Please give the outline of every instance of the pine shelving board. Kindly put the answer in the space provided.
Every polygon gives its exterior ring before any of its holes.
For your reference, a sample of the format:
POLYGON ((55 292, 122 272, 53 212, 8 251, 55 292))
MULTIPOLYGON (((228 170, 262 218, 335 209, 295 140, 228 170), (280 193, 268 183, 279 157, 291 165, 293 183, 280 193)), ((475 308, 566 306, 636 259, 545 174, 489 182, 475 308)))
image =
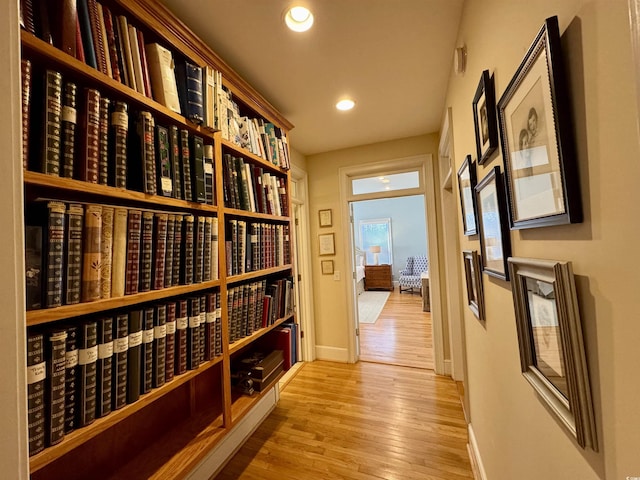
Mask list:
POLYGON ((283 371, 263 390, 260 392, 256 392, 251 395, 245 395, 235 394, 232 403, 232 425, 237 424, 263 396, 267 394, 284 376, 287 372, 283 371))
POLYGON ((260 166, 270 171, 275 172, 279 174, 287 174, 288 171, 281 167, 275 165, 267 160, 264 159, 241 147, 228 140, 221 138, 221 142, 222 146, 235 152, 239 155, 249 159, 254 163, 260 164, 260 166))
POLYGON ((273 274, 283 272, 291 269, 292 267, 290 264, 286 265, 260 270, 239 275, 230 276, 226 278, 227 285, 261 277, 266 277, 273 274))
POLYGON ((282 222, 290 222, 290 217, 279 216, 254 212, 243 210, 237 209, 225 208, 225 216, 243 217, 247 218, 264 220, 282 222))
POLYGON ((255 332, 251 335, 243 338, 229 345, 229 354, 231 355, 246 346, 252 343, 258 338, 264 335, 279 326, 283 323, 293 318, 293 314, 288 315, 275 321, 274 324, 264 328, 262 328, 255 332))

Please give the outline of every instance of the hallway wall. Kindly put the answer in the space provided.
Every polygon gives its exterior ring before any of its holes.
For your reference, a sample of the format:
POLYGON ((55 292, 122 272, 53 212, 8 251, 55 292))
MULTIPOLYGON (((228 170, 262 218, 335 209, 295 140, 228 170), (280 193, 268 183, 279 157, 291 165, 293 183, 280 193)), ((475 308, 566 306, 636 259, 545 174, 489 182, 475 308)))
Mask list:
MULTIPOLYGON (((638 116, 626 0, 538 0, 529 2, 508 0, 466 0, 457 45, 467 45, 467 69, 463 75, 451 74, 446 104, 452 111, 456 158, 454 172, 459 168, 466 154, 475 153, 472 101, 483 69, 495 73, 496 98, 500 97, 546 17, 558 15, 570 81, 570 93, 585 218, 582 224, 511 231, 513 256, 571 260, 576 278, 596 415, 599 451, 582 450, 539 399, 521 373, 512 295, 509 283, 483 275, 487 321, 482 326, 468 308, 464 308, 471 422, 488 480, 624 479, 628 476, 640 476, 640 379, 638 303, 640 252, 634 244, 640 233, 637 219, 640 201, 640 152, 637 129, 638 116)), ((493 166, 504 164, 498 151, 490 161, 477 168, 480 181, 493 166)), ((460 221, 460 248, 480 250, 478 237, 464 237, 460 221)))

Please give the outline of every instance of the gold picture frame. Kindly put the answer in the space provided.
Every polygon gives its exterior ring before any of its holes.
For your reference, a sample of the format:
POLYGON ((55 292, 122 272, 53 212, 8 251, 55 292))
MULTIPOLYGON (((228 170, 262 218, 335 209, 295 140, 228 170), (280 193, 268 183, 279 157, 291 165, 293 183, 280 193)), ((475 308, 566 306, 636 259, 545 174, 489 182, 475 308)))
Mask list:
POLYGON ((321 234, 318 236, 319 242, 319 256, 328 255, 335 255, 335 242, 334 233, 329 233, 325 234, 321 234))
POLYGON ((330 209, 322 209, 324 210, 319 210, 318 215, 319 213, 319 226, 322 227, 331 227, 332 225, 332 210, 330 209))
POLYGON ((332 275, 334 272, 334 261, 332 260, 321 260, 321 267, 322 275, 332 275))

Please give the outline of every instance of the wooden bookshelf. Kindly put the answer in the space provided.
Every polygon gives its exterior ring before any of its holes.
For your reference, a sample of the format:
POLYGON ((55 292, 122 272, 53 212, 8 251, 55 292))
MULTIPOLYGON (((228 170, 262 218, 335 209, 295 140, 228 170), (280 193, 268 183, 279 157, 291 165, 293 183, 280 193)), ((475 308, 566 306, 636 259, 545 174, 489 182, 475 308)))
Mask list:
POLYGON ((226 149, 233 151, 236 155, 241 156, 251 161, 251 162, 259 165, 265 169, 270 172, 277 173, 282 175, 286 175, 288 171, 281 167, 277 166, 270 162, 237 145, 230 141, 225 139, 221 139, 222 146, 226 149))
POLYGON ((290 265, 282 265, 284 266, 275 267, 268 269, 259 270, 254 272, 249 272, 244 274, 231 276, 227 277, 227 283, 228 285, 241 282, 248 280, 259 278, 275 274, 289 271, 293 267, 290 265))
POLYGON ((288 223, 291 221, 290 217, 280 216, 247 211, 238 209, 226 208, 225 213, 226 216, 240 217, 250 219, 265 220, 282 223, 283 222, 288 223))
POLYGON ((267 327, 262 328, 255 332, 251 335, 244 338, 233 343, 229 347, 229 354, 231 355, 235 353, 254 342, 256 340, 274 329, 278 327, 287 321, 294 319, 292 314, 285 317, 279 319, 271 325, 267 327))

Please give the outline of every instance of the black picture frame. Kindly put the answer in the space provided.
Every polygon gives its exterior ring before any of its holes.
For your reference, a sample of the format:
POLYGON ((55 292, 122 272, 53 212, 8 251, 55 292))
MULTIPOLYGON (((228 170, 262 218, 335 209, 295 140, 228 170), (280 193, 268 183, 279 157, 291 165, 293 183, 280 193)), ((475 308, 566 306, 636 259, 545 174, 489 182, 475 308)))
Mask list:
POLYGON ((471 155, 467 155, 457 173, 458 184, 460 196, 463 229, 464 235, 468 236, 477 234, 477 217, 475 193, 475 187, 477 183, 476 170, 476 166, 471 157, 471 155))
POLYGON ((488 161, 492 154, 496 149, 498 145, 498 134, 496 116, 496 110, 494 80, 493 76, 489 74, 489 70, 483 70, 472 104, 473 108, 476 144, 478 163, 481 165, 488 161))
POLYGON ((485 321, 483 284, 482 280, 480 256, 476 250, 463 250, 463 259, 466 282, 467 304, 478 320, 485 321))
POLYGON ((577 165, 570 112, 569 97, 564 70, 557 17, 551 17, 546 20, 500 99, 497 106, 498 123, 506 178, 506 188, 509 210, 509 224, 512 229, 523 229, 583 222, 583 216, 577 165))
POLYGON ((475 189, 478 225, 481 247, 482 268, 484 273, 503 280, 509 280, 508 259, 511 253, 510 231, 508 225, 506 203, 504 191, 504 181, 499 166, 494 166, 478 184, 475 189))

